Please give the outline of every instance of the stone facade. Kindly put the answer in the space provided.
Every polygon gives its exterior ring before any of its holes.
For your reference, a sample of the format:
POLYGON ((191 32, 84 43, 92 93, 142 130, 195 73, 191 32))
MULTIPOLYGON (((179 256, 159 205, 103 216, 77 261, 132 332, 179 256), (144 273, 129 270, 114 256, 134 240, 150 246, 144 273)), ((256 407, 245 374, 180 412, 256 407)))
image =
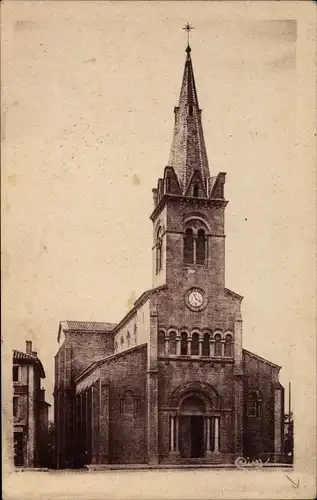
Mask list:
POLYGON ((26 353, 15 350, 13 352, 13 431, 14 453, 14 465, 21 467, 38 467, 46 464, 47 454, 48 414, 50 405, 45 400, 45 390, 41 388, 41 379, 45 377, 45 373, 41 362, 38 357, 36 352, 32 350, 32 345, 31 341, 26 341, 26 353))
POLYGON ((153 224, 153 288, 142 295, 128 314, 116 325, 105 323, 61 322, 58 337, 60 347, 55 359, 55 415, 58 438, 57 449, 59 467, 115 463, 157 464, 228 463, 245 454, 251 458, 269 457, 279 461, 283 437, 283 389, 278 380, 280 367, 243 349, 243 327, 241 313, 242 296, 225 287, 225 210, 228 202, 225 198, 225 173, 210 177, 190 51, 188 46, 178 107, 175 111, 175 125, 170 161, 153 192, 153 210, 151 217, 153 224))

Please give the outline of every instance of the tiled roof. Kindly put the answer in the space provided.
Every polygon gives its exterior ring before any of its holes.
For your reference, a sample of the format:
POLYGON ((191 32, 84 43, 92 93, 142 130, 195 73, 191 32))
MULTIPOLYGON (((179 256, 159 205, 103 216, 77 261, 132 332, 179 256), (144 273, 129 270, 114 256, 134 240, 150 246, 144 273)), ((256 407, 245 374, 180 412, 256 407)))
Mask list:
POLYGON ((39 358, 36 356, 19 351, 15 350, 13 350, 13 361, 20 360, 28 361, 31 364, 37 365, 39 367, 40 371, 41 378, 45 378, 46 377, 44 369, 42 364, 39 358))
POLYGON ((239 294, 227 288, 225 288, 225 293, 226 293, 240 300, 244 299, 242 298, 244 297, 239 294))
POLYGON ((101 322, 83 321, 64 321, 63 324, 64 329, 78 331, 110 331, 114 329, 116 325, 116 323, 101 322))
POLYGON ((58 336, 58 341, 59 343, 62 331, 85 332, 97 332, 108 333, 112 331, 116 327, 116 323, 101 322, 87 321, 79 321, 68 320, 64 321, 61 321, 59 325, 58 336))

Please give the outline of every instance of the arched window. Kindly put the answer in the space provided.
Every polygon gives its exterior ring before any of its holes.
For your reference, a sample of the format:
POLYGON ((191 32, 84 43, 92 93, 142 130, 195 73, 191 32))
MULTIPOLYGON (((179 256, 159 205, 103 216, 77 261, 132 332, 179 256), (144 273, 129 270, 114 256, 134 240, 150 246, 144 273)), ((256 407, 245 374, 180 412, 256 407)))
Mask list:
POLYGON ((169 334, 169 354, 174 355, 175 355, 177 351, 176 350, 176 331, 175 333, 174 331, 169 334))
POLYGON ((203 264, 205 263, 206 253, 206 243, 205 232, 203 229, 199 229, 196 244, 196 263, 199 264, 203 264))
POLYGON ((250 390, 248 394, 247 403, 247 416, 252 418, 256 418, 261 416, 261 404, 262 400, 259 395, 259 392, 256 390, 250 390))
POLYGON ((186 332, 182 332, 181 335, 181 355, 187 355, 188 353, 188 337, 186 332))
POLYGON ((215 356, 220 356, 222 355, 221 340, 221 336, 220 334, 216 334, 214 338, 215 340, 215 356))
POLYGON ((224 351, 224 355, 227 357, 231 357, 233 356, 232 341, 232 336, 229 334, 227 334, 225 338, 224 351))
POLYGON ((202 353, 203 356, 210 356, 210 337, 209 333, 205 332, 203 336, 202 353))
POLYGON ((118 349, 118 343, 116 340, 115 343, 114 348, 116 352, 118 349))
POLYGON ((157 275, 160 271, 162 267, 162 228, 160 227, 157 232, 156 243, 156 273, 157 275))
POLYGON ((193 187, 193 196, 195 197, 199 197, 199 188, 197 184, 196 183, 193 187))
POLYGON ((136 346, 137 342, 137 326, 135 323, 134 328, 134 333, 133 331, 134 335, 134 343, 136 346))
POLYGON ((192 334, 191 349, 191 354, 194 355, 198 355, 199 336, 200 335, 196 332, 195 332, 192 334))
POLYGON ((124 339, 122 335, 121 337, 120 342, 121 343, 121 347, 123 347, 124 343, 124 339))
POLYGON ((171 189, 171 181, 170 177, 167 177, 166 180, 166 193, 169 193, 171 189))
POLYGON ((125 415, 133 415, 136 411, 136 400, 132 391, 125 391, 123 399, 121 401, 121 412, 125 415))
POLYGON ((165 333, 162 331, 161 330, 158 334, 158 349, 159 355, 165 355, 165 333))
POLYGON ((130 333, 128 330, 127 335, 127 347, 131 346, 130 345, 130 333))
POLYGON ((184 262, 189 264, 193 264, 194 262, 194 244, 193 231, 191 228, 187 228, 185 233, 184 244, 184 262))

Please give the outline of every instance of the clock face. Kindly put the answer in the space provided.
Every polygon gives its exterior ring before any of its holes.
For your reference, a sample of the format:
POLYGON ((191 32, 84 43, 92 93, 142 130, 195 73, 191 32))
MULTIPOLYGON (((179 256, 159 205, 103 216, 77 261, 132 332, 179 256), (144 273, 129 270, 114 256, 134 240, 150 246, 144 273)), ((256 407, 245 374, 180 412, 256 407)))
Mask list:
POLYGON ((203 296, 200 291, 196 290, 195 291, 191 291, 188 298, 189 302, 190 305, 194 307, 200 307, 203 303, 203 296))
POLYGON ((197 311, 201 310, 206 306, 207 302, 205 295, 201 290, 197 289, 193 289, 191 290, 190 290, 186 297, 186 302, 188 307, 193 310, 197 311))

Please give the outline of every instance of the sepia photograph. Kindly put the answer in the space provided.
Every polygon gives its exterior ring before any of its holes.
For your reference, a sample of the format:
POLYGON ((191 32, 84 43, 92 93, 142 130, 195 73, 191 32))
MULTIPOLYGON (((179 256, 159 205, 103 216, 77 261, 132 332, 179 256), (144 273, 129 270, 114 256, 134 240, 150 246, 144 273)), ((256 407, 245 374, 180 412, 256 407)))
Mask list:
POLYGON ((2 415, 4 498, 92 499, 111 498, 173 499, 208 498, 316 498, 316 15, 313 2, 49 1, 5 0, 2 5, 2 94, 1 117, 2 168, 2 366, 3 384, 2 415))

